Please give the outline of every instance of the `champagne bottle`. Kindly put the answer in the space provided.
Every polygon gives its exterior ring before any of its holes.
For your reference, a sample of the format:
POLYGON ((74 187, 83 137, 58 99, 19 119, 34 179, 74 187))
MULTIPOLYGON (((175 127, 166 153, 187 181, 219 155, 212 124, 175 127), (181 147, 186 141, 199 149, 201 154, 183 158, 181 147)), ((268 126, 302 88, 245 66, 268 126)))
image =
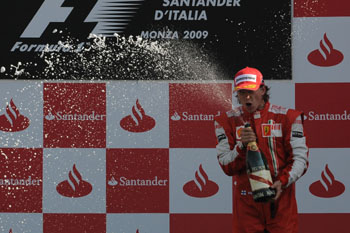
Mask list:
MULTIPOLYGON (((268 164, 266 159, 262 152, 259 149, 256 142, 251 142, 247 144, 246 160, 247 172, 253 195, 254 202, 267 202, 276 196, 276 190, 269 187, 272 185, 272 179, 268 164)), ((250 125, 246 123, 245 127, 250 127, 250 125)))

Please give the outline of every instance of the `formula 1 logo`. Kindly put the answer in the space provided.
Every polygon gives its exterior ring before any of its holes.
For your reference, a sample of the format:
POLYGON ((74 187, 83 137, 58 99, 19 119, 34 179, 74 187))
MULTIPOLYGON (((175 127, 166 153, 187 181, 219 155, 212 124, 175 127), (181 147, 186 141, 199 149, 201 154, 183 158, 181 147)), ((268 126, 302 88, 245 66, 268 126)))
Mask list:
MULTIPOLYGON (((94 7, 84 22, 97 22, 97 23, 91 34, 106 36, 112 36, 116 33, 122 33, 128 25, 128 21, 132 18, 144 0, 98 0, 94 7)), ((73 10, 73 7, 64 7, 62 6, 66 0, 45 0, 41 6, 21 35, 21 38, 40 38, 48 26, 52 22, 60 22, 64 23, 73 10)))
POLYGON ((47 26, 48 26, 50 22, 64 22, 67 18, 73 9, 72 7, 61 7, 61 6, 65 0, 45 0, 40 8, 36 14, 22 34, 20 38, 39 38, 45 30, 47 26))

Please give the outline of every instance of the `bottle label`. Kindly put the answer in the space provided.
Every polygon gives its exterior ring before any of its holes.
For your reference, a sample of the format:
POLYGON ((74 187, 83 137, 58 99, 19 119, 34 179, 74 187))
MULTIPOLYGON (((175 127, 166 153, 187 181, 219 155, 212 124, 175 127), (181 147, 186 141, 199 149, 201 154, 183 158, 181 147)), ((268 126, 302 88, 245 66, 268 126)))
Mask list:
POLYGON ((254 172, 253 171, 250 175, 249 173, 249 180, 251 185, 252 191, 253 191, 261 189, 268 188, 272 185, 272 180, 271 175, 269 170, 262 170, 254 172))

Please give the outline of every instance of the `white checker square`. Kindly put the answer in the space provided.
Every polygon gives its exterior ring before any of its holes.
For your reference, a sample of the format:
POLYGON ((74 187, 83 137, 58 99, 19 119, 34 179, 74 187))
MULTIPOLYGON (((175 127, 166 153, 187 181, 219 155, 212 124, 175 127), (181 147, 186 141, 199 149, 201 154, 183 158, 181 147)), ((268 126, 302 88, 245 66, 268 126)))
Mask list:
POLYGON ((107 83, 107 148, 165 148, 169 147, 169 90, 168 83, 164 82, 133 82, 111 82, 107 83))
POLYGON ((170 213, 232 213, 232 177, 225 175, 218 163, 216 153, 216 149, 170 149, 170 160, 169 164, 170 174, 170 213))
POLYGON ((43 213, 106 213, 106 208, 106 149, 44 149, 43 172, 43 213))

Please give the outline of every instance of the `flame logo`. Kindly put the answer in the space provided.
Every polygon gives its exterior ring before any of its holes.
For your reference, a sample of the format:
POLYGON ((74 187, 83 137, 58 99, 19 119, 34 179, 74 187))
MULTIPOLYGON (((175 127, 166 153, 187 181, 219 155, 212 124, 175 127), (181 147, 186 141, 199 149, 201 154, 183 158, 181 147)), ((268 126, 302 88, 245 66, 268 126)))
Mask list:
POLYGON ((119 183, 114 179, 116 178, 112 177, 111 180, 108 181, 108 185, 113 186, 115 186, 119 183))
POLYGON ((139 233, 139 230, 137 228, 136 233, 139 233))
POLYGON ((322 171, 321 176, 322 180, 317 181, 311 184, 309 188, 310 191, 313 195, 324 198, 330 198, 338 196, 342 194, 345 190, 345 186, 340 182, 336 180, 335 180, 334 176, 328 167, 328 164, 326 164, 325 169, 325 171, 322 171))
POLYGON ((199 174, 197 170, 195 173, 195 180, 190 181, 183 186, 183 191, 188 195, 192 197, 202 198, 207 197, 213 196, 214 195, 218 192, 219 188, 217 184, 212 181, 209 180, 208 176, 204 170, 203 169, 201 164, 199 167, 199 174))
POLYGON ((8 160, 8 157, 5 152, 1 149, 0 150, 0 155, 4 156, 6 160, 7 158, 8 160))
POLYGON ((20 113, 16 105, 14 104, 13 99, 11 99, 10 104, 11 105, 7 104, 6 109, 6 113, 0 116, 0 130, 7 132, 15 132, 24 130, 29 127, 30 121, 27 117, 26 117, 20 114, 20 113))
POLYGON ((12 233, 12 229, 11 227, 9 233, 12 233))
POLYGON ((319 66, 326 67, 333 66, 338 64, 342 61, 344 57, 342 53, 338 50, 334 49, 332 44, 325 33, 323 38, 324 39, 320 41, 320 49, 315 50, 311 52, 308 56, 308 61, 314 65, 319 66))
POLYGON ((146 115, 144 110, 140 104, 138 98, 136 101, 136 109, 134 105, 132 108, 132 115, 129 115, 123 118, 120 122, 120 126, 125 130, 131 132, 136 132, 136 133, 149 131, 150 130, 155 127, 155 120, 151 117, 146 115))
POLYGON ((172 120, 177 121, 181 119, 181 118, 177 112, 175 112, 171 117, 172 120))
POLYGON ((55 119, 55 116, 50 112, 49 111, 48 115, 45 116, 45 119, 50 121, 55 119))
POLYGON ((92 190, 92 185, 89 183, 83 180, 81 175, 74 164, 73 167, 73 174, 70 170, 69 173, 69 180, 66 180, 58 184, 56 188, 57 192, 63 196, 69 197, 73 197, 77 198, 78 197, 82 197, 88 195, 92 190))

